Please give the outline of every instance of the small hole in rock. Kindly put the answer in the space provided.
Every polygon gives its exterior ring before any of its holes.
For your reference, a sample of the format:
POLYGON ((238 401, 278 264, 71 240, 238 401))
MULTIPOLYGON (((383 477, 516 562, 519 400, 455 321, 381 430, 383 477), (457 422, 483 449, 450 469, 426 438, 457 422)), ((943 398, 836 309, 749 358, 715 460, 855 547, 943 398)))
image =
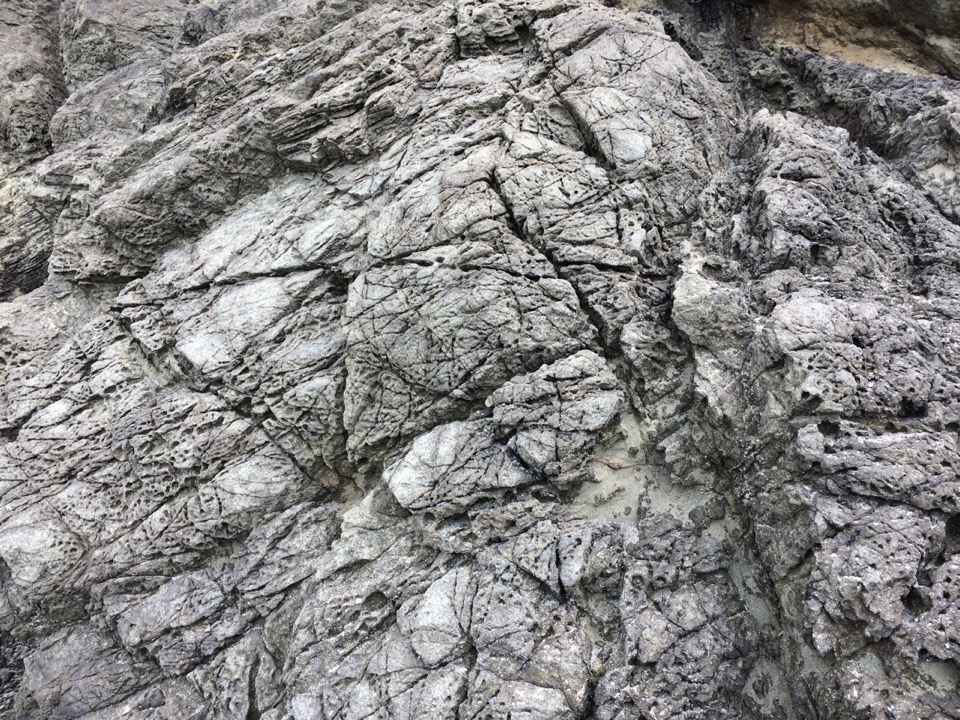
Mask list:
POLYGON ((840 432, 840 426, 838 423, 831 421, 823 421, 818 424, 818 429, 821 434, 828 437, 836 437, 840 432))
POLYGON ((950 517, 946 522, 945 535, 945 555, 950 556, 960 552, 960 512, 950 517))
POLYGON ((918 615, 927 612, 931 609, 932 605, 927 593, 920 590, 916 587, 909 590, 902 600, 904 606, 912 615, 918 615))
POLYGON ((900 407, 900 416, 909 418, 922 417, 927 414, 927 403, 919 399, 905 397, 901 400, 900 407))

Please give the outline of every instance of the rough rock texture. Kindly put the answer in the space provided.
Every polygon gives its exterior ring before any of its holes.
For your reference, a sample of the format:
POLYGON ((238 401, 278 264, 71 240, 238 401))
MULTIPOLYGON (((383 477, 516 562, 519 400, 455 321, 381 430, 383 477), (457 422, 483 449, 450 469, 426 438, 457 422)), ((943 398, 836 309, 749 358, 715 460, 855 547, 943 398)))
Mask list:
POLYGON ((960 83, 960 19, 954 2, 638 3, 613 7, 589 0, 336 0, 5 0, 0 13, 0 716, 43 720, 586 720, 806 720, 960 718, 960 83), (849 28, 864 30, 853 53, 849 28))

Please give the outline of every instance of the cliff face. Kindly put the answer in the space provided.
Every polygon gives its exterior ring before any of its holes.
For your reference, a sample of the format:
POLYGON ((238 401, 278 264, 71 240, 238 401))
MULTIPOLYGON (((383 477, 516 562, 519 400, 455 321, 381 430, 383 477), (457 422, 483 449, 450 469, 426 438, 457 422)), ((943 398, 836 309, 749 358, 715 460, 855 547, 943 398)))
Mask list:
POLYGON ((585 0, 409 2, 346 0, 6 0, 0 8, 0 669, 5 717, 163 720, 732 719, 960 718, 960 234, 958 18, 955 2, 658 3, 611 7, 585 0))

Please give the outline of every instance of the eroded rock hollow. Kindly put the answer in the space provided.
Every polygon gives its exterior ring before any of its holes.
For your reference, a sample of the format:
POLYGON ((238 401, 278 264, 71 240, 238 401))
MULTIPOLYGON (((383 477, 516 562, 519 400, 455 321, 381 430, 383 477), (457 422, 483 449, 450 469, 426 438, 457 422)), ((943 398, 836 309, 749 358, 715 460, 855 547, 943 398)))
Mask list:
POLYGON ((0 23, 0 716, 25 719, 142 720, 807 720, 960 718, 960 178, 960 16, 954 1, 600 2, 574 0, 3 0, 0 23))

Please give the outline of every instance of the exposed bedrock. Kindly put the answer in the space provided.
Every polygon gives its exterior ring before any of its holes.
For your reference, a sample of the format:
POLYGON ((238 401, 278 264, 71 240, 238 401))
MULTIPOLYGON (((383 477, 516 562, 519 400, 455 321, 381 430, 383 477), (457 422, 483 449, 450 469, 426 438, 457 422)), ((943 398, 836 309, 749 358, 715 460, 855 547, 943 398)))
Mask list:
POLYGON ((0 9, 0 716, 29 720, 521 720, 807 720, 960 718, 960 187, 960 93, 954 56, 960 25, 953 3, 603 3, 584 0, 389 2, 298 0, 13 0, 0 9), (869 29, 851 51, 849 27, 869 29))

